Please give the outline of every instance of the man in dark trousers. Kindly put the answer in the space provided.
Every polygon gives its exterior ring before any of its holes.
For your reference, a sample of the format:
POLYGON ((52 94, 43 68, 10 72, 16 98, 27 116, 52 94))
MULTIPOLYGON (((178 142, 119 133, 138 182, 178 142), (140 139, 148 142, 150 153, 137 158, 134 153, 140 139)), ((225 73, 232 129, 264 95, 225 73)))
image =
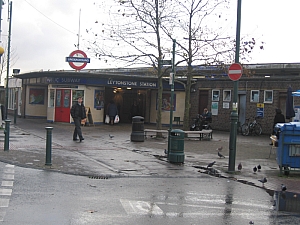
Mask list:
POLYGON ((71 110, 70 112, 72 117, 74 121, 75 127, 73 135, 73 140, 76 141, 78 140, 77 136, 77 134, 81 143, 84 139, 82 135, 81 126, 81 120, 86 118, 86 113, 85 108, 82 102, 83 101, 82 97, 78 97, 78 102, 72 106, 71 110))

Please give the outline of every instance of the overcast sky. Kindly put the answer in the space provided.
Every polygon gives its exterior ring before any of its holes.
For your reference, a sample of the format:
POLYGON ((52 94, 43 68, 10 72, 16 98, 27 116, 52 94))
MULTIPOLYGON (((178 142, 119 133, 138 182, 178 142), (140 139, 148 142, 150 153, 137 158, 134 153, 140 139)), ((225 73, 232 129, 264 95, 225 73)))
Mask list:
MULTIPOLYGON (((14 0, 12 6, 12 32, 11 43, 14 59, 12 68, 17 68, 21 70, 21 73, 32 71, 47 70, 70 70, 71 68, 65 59, 72 51, 76 50, 75 44, 78 42, 77 34, 79 30, 79 12, 81 8, 81 27, 80 31, 83 36, 86 29, 90 27, 96 20, 101 20, 101 15, 96 13, 97 5, 93 4, 98 0, 14 0)), ((299 39, 300 41, 300 32, 298 27, 300 2, 299 0, 242 0, 242 19, 241 36, 246 35, 255 37, 258 43, 262 41, 265 42, 263 51, 255 51, 250 62, 251 63, 289 63, 300 62, 299 56, 300 50, 299 39)), ((1 36, 3 46, 8 34, 8 0, 4 0, 5 4, 2 11, 2 31, 1 36)), ((91 59, 91 63, 87 65, 86 69, 91 69, 106 68, 111 66, 95 59, 88 55, 91 59)), ((228 21, 228 26, 236 26, 236 1, 233 0, 232 14, 231 21, 228 21)), ((79 42, 83 46, 84 39, 79 42)))

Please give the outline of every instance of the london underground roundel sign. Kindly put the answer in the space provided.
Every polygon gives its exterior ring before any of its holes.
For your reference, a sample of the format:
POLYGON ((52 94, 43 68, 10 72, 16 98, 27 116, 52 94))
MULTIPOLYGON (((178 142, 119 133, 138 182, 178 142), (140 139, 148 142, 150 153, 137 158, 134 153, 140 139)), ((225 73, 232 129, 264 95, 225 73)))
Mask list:
POLYGON ((228 70, 228 75, 231 80, 236 81, 240 79, 242 75, 243 71, 243 70, 242 66, 238 63, 234 63, 231 65, 230 66, 228 70))
POLYGON ((80 70, 84 68, 87 64, 88 63, 90 63, 90 58, 87 58, 87 57, 86 53, 80 50, 76 50, 72 52, 71 53, 69 57, 66 57, 66 62, 68 62, 71 67, 76 70, 80 70))

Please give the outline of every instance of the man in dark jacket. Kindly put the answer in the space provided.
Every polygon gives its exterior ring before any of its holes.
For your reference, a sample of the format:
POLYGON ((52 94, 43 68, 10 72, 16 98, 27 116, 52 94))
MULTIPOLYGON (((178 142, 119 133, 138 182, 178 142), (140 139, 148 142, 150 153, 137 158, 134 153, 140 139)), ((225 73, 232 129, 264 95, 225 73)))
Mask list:
POLYGON ((72 107, 70 112, 72 117, 74 121, 75 127, 73 135, 73 139, 74 141, 78 140, 77 135, 79 138, 80 142, 84 139, 82 135, 81 126, 81 120, 86 118, 86 113, 85 108, 82 102, 83 101, 82 97, 78 97, 78 102, 72 106, 72 107))
POLYGON ((274 129, 277 123, 285 123, 285 118, 283 114, 282 113, 281 109, 277 108, 275 111, 276 113, 274 119, 273 125, 273 129, 272 134, 275 134, 275 130, 274 129))

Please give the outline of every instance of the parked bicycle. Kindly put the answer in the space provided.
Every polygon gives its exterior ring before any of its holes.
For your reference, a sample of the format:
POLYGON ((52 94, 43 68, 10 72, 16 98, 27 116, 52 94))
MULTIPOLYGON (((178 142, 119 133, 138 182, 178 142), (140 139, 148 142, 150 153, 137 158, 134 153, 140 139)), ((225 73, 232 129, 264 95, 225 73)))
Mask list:
POLYGON ((262 131, 262 127, 261 126, 257 121, 258 118, 261 118, 259 117, 255 117, 255 119, 251 122, 250 123, 250 118, 246 119, 246 121, 241 127, 242 135, 247 136, 250 134, 252 134, 254 132, 255 135, 261 135, 262 131))

